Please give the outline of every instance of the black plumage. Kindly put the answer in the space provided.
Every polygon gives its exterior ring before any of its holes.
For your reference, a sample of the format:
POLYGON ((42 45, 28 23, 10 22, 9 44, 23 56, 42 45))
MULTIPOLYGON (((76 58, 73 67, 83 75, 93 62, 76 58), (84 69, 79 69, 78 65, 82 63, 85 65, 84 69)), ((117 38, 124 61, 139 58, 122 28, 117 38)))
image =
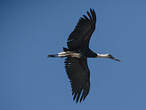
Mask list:
POLYGON ((72 89, 73 100, 74 100, 77 102, 81 102, 85 99, 89 92, 90 88, 90 71, 88 67, 87 60, 87 58, 110 58, 117 61, 121 61, 109 54, 99 54, 95 53, 89 48, 89 44, 91 36, 95 29, 96 21, 96 15, 94 10, 92 9, 89 10, 91 11, 87 11, 87 15, 83 15, 79 20, 73 31, 69 36, 67 43, 68 48, 63 48, 64 51, 57 54, 52 54, 47 56, 50 57, 59 57, 63 58, 66 57, 65 62, 64 61, 65 65, 66 72, 70 81, 72 89))
POLYGON ((88 17, 85 15, 82 16, 84 17, 81 17, 76 26, 74 30, 69 36, 67 43, 68 48, 73 51, 78 50, 83 50, 81 49, 87 50, 85 49, 89 48, 89 43, 91 36, 95 29, 96 19, 96 15, 94 10, 90 9, 90 12, 87 11, 88 17))
POLYGON ((65 59, 65 65, 66 71, 70 80, 71 85, 72 89, 73 100, 77 99, 76 100, 76 102, 78 102, 80 98, 80 102, 85 99, 86 96, 88 95, 90 87, 90 73, 87 63, 87 59, 85 56, 83 59, 83 57, 79 59, 77 58, 75 58, 69 57, 65 59))
POLYGON ((96 15, 94 10, 92 9, 90 9, 90 12, 87 11, 88 18, 86 15, 83 15, 78 22, 74 30, 70 35, 67 42, 68 49, 71 51, 78 52, 82 55, 80 59, 79 58, 75 58, 71 57, 66 58, 65 62, 65 66, 67 74, 70 80, 72 89, 73 100, 76 100, 77 103, 80 99, 80 102, 85 99, 89 92, 90 86, 90 72, 87 63, 87 57, 95 57, 97 56, 94 52, 89 49, 89 43, 91 36, 95 29, 96 19, 96 15))

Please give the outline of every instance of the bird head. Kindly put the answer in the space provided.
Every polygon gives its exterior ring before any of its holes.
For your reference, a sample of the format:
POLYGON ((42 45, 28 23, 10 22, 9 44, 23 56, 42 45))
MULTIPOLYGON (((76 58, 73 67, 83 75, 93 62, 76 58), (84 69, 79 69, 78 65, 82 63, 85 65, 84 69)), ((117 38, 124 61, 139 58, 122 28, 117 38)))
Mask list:
POLYGON ((99 54, 98 52, 97 57, 98 58, 109 58, 116 61, 120 62, 120 60, 114 57, 110 54, 99 54))

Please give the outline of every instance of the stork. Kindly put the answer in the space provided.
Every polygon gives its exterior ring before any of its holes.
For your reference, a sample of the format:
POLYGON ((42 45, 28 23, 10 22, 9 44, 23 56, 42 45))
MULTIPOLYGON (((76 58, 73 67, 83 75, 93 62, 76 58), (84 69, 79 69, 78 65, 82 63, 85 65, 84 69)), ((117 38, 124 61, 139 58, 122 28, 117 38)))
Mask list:
POLYGON ((73 100, 74 100, 77 102, 81 102, 85 99, 89 92, 90 88, 90 71, 88 67, 87 60, 87 58, 107 58, 120 62, 120 60, 114 57, 110 54, 101 54, 93 52, 89 47, 89 43, 91 36, 95 29, 96 21, 96 14, 94 10, 92 9, 89 10, 91 11, 87 11, 87 15, 83 15, 79 20, 73 31, 69 36, 67 42, 67 48, 63 48, 63 52, 61 52, 57 54, 49 54, 48 57, 55 57, 66 58, 64 64, 65 62, 65 66, 66 72, 70 81, 72 89, 73 100))

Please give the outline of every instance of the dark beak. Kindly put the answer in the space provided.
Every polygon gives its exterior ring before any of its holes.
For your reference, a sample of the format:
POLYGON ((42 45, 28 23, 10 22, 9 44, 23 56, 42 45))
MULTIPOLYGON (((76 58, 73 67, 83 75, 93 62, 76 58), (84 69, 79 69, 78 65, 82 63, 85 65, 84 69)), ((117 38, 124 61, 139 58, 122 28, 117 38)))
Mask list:
POLYGON ((120 62, 120 60, 115 58, 113 58, 113 60, 120 62))
POLYGON ((120 62, 120 60, 116 58, 111 55, 108 55, 111 57, 108 57, 116 61, 120 62))

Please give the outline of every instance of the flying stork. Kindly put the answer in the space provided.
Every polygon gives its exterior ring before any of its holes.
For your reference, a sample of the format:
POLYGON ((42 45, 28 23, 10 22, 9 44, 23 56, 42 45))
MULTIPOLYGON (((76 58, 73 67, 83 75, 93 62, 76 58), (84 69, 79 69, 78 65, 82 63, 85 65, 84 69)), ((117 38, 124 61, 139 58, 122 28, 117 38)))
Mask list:
POLYGON ((69 36, 67 42, 67 44, 68 48, 63 48, 63 52, 61 52, 57 54, 49 54, 48 57, 58 57, 62 58, 66 57, 65 62, 64 61, 65 65, 66 72, 70 81, 72 89, 73 100, 77 101, 76 102, 80 101, 81 102, 85 99, 89 92, 90 88, 90 71, 88 67, 87 60, 87 58, 109 58, 119 62, 121 61, 118 59, 117 59, 110 54, 101 54, 93 52, 89 47, 89 43, 91 36, 95 29, 96 21, 96 14, 94 10, 92 9, 89 10, 91 11, 87 11, 87 15, 83 15, 79 20, 73 31, 69 36))

